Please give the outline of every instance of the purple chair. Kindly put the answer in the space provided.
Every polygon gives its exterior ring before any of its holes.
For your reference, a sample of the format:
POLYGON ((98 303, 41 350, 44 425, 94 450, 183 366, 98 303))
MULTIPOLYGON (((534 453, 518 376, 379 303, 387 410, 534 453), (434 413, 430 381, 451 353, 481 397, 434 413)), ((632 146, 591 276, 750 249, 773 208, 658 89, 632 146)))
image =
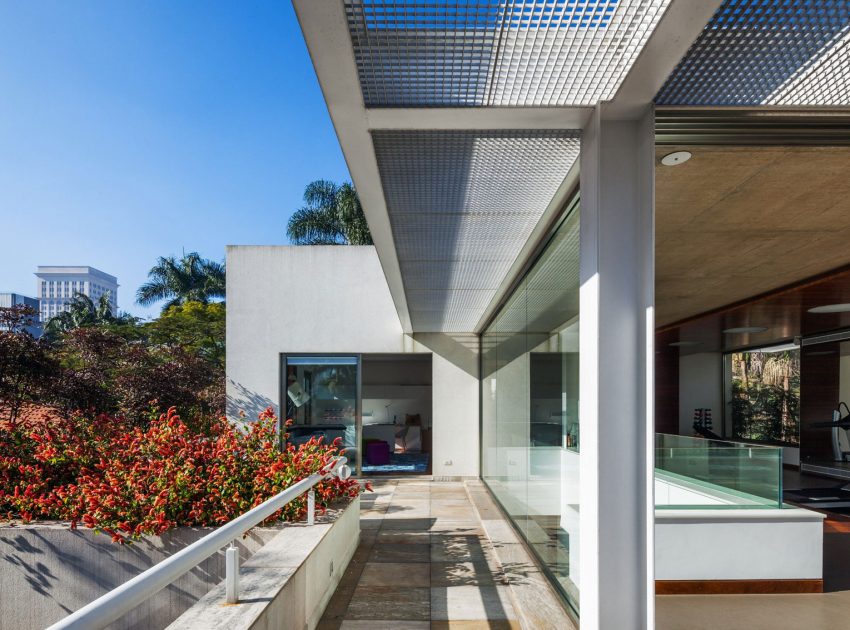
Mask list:
POLYGON ((386 465, 390 463, 390 448, 388 443, 384 441, 371 441, 366 444, 366 459, 369 465, 386 465))

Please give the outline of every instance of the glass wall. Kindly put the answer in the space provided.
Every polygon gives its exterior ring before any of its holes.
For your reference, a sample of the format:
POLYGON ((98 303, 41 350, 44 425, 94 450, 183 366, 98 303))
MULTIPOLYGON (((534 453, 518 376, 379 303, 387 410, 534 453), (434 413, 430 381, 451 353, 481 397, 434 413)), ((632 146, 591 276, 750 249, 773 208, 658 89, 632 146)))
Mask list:
POLYGON ((726 435, 733 439, 775 442, 798 445, 800 429, 800 352, 798 347, 791 345, 782 345, 724 354, 724 386, 726 402, 726 435))
POLYGON ((350 462, 360 469, 359 453, 355 446, 359 442, 357 438, 358 424, 356 420, 359 414, 359 361, 357 356, 305 356, 287 355, 284 359, 284 390, 286 417, 294 422, 290 430, 290 441, 296 444, 306 442, 312 437, 324 436, 326 442, 331 442, 337 437, 341 437, 350 462))
POLYGON ((579 430, 578 407, 579 379, 579 211, 576 203, 557 228, 545 249, 482 337, 482 471, 484 480, 517 526, 571 606, 578 610, 579 576, 579 430))

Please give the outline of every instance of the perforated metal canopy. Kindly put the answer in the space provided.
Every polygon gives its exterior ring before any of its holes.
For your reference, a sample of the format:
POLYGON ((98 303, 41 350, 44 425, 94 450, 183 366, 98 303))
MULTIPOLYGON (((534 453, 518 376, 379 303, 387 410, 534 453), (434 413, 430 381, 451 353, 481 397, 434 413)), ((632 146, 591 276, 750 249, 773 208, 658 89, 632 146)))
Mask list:
POLYGON ((446 106, 509 106, 592 105, 613 95, 663 13, 670 0, 344 0, 363 97, 367 107, 446 106))
MULTIPOLYGON (((555 215, 566 194, 565 178, 579 154, 579 132, 600 102, 611 100, 606 109, 627 117, 646 110, 657 90, 721 0, 703 0, 690 4, 665 0, 293 0, 337 133, 366 214, 402 327, 407 332, 474 332, 504 298, 542 234, 541 217, 555 215)), ((545 296, 532 294, 529 305, 545 296)))
POLYGON ((371 132, 413 327, 419 331, 455 331, 472 330, 578 155, 579 148, 578 133, 567 131, 383 131, 371 132))
POLYGON ((668 105, 721 105, 850 106, 850 2, 846 0, 725 0, 658 94, 655 102, 668 105))

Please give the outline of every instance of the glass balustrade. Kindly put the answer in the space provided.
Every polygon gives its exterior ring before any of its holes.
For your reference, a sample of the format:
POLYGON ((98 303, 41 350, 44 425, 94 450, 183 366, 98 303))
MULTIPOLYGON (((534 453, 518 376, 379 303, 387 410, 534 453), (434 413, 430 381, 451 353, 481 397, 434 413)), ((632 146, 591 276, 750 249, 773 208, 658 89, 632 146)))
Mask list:
POLYGON ((664 434, 656 434, 655 453, 655 504, 657 509, 705 509, 782 508, 782 447, 777 447, 664 434))

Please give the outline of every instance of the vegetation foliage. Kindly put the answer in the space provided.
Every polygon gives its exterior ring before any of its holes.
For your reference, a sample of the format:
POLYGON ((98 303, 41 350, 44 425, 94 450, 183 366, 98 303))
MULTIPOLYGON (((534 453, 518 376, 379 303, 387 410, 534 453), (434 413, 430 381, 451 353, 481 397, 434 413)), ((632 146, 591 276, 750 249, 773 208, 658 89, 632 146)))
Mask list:
POLYGON ((373 243, 363 209, 354 188, 349 182, 340 185, 324 180, 317 180, 307 186, 304 193, 305 205, 291 215, 287 228, 287 234, 292 243, 298 245, 369 245, 373 243))
MULTIPOLYGON (((243 429, 222 418, 214 418, 205 423, 184 423, 172 407, 167 413, 152 418, 145 428, 106 413, 27 423, 0 423, 0 516, 20 520, 56 519, 70 521, 72 528, 82 525, 110 534, 115 542, 122 543, 145 534, 159 535, 172 528, 182 526, 213 526, 228 522, 308 476, 327 469, 332 460, 340 454, 339 441, 327 445, 320 439, 282 449, 277 448, 277 419, 270 408, 243 429)), ((317 510, 322 511, 335 499, 358 496, 362 488, 356 480, 331 477, 315 486, 317 510)), ((265 521, 300 520, 306 515, 306 500, 303 495, 265 521)))
POLYGON ((800 371, 799 350, 779 352, 744 352, 732 354, 732 397, 731 406, 733 437, 763 441, 777 441, 795 444, 799 442, 800 371))
POLYGON ((224 408, 224 304, 188 303, 168 310, 164 316, 151 322, 125 321, 84 325, 35 340, 25 329, 35 312, 19 306, 0 311, 0 359, 0 418, 15 422, 25 405, 49 406, 58 415, 68 417, 80 410, 121 415, 129 422, 141 426, 146 425, 152 401, 176 406, 190 418, 221 414, 224 408))
POLYGON ((226 289, 225 265, 202 257, 196 252, 192 252, 179 259, 173 256, 159 258, 148 274, 149 278, 137 291, 137 302, 144 307, 165 300, 163 312, 174 306, 192 302, 206 304, 216 299, 225 297, 226 289))

